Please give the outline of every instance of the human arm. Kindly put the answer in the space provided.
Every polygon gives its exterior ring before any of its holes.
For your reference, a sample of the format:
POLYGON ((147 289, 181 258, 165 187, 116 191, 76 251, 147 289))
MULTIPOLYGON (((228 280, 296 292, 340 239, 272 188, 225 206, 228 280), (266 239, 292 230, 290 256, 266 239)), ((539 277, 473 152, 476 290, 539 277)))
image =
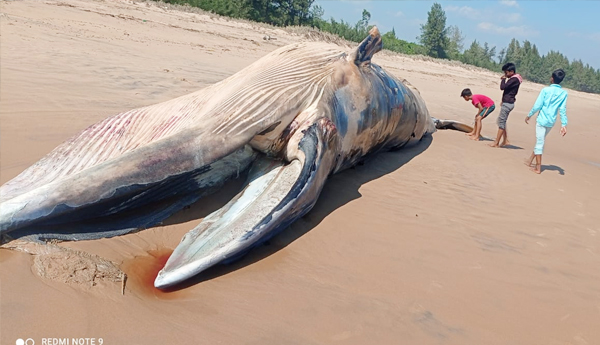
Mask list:
POLYGON ((527 117, 528 118, 532 117, 534 114, 541 110, 542 106, 543 106, 546 95, 546 89, 543 89, 540 93, 537 99, 527 117))
MULTIPOLYGON (((562 128, 565 128, 565 135, 566 133, 566 127, 568 123, 568 121, 566 111, 567 96, 565 94, 565 98, 564 99, 561 103, 559 107, 559 113, 560 115, 562 128)), ((562 135, 562 131, 561 129, 561 133, 562 135)))
POLYGON ((567 127, 565 126, 566 127, 561 127, 560 133, 562 137, 563 136, 564 137, 567 133, 567 127))
POLYGON ((478 103, 474 106, 478 109, 476 115, 475 114, 476 118, 483 110, 483 107, 481 103, 481 102, 478 103))
POLYGON ((519 80, 516 78, 510 78, 509 77, 508 82, 506 78, 503 78, 501 82, 500 87, 501 90, 510 89, 518 85, 519 85, 519 80))

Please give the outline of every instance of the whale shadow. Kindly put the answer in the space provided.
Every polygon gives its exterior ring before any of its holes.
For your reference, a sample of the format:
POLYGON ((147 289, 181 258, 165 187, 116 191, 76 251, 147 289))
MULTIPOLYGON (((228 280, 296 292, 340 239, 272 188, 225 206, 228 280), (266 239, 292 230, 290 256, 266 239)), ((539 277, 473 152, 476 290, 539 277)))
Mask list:
MULTIPOLYGON (((264 244, 256 247, 239 259, 231 263, 214 266, 183 282, 164 291, 167 292, 174 292, 230 273, 245 267, 263 259, 281 250, 317 226, 330 214, 339 208, 352 201, 361 197, 359 190, 362 185, 391 173, 399 169, 414 158, 424 152, 433 142, 433 136, 427 136, 414 145, 395 151, 377 153, 359 165, 329 177, 314 207, 308 213, 268 241, 264 244)), ((195 212, 188 214, 186 218, 194 216, 200 218, 205 216, 204 207, 195 212)), ((176 221, 185 220, 180 218, 176 221)))

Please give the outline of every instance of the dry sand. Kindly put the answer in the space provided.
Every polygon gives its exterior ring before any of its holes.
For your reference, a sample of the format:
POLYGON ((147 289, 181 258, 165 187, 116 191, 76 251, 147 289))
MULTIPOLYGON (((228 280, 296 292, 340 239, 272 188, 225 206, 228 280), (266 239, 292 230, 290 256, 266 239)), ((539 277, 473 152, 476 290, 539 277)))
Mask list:
MULTIPOLYGON (((100 278, 94 286, 65 278, 59 281, 38 277, 34 256, 5 249, 0 250, 0 344, 15 344, 16 338, 31 338, 41 345, 43 337, 102 337, 107 344, 600 344, 600 115, 600 96, 570 91, 568 110, 570 122, 568 136, 561 138, 556 127, 548 137, 542 175, 535 175, 522 164, 534 144, 534 125, 522 122, 543 85, 524 83, 508 125, 514 149, 491 149, 485 142, 472 142, 459 132, 441 131, 415 148, 379 155, 365 165, 332 177, 313 210, 275 239, 236 264, 211 270, 186 289, 169 294, 152 289, 152 278, 181 236, 233 195, 240 182, 172 217, 167 225, 112 239, 59 244, 115 262, 129 276, 125 294, 121 296, 121 282, 100 278)), ((174 98, 225 78, 278 47, 304 38, 278 29, 174 10, 144 3, 101 1, 1 1, 1 183, 8 181, 66 139, 91 124, 116 113, 174 98), (278 39, 264 42, 265 33, 278 39)), ((470 68, 390 54, 380 54, 373 60, 418 87, 434 117, 471 121, 475 109, 458 95, 465 86, 500 101, 499 75, 470 68)), ((483 135, 495 136, 497 110, 484 123, 483 135)))

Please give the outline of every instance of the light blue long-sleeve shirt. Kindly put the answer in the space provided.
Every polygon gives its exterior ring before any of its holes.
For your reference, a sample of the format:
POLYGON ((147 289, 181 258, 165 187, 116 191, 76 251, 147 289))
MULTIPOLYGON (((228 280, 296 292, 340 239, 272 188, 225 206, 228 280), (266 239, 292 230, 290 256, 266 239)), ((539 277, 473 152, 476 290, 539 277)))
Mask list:
POLYGON ((538 110, 539 112, 537 119, 538 124, 545 127, 553 127, 556 121, 557 113, 560 112, 561 123, 563 127, 567 126, 566 103, 568 94, 559 84, 552 84, 551 85, 542 89, 535 103, 528 116, 529 117, 533 116, 538 110))

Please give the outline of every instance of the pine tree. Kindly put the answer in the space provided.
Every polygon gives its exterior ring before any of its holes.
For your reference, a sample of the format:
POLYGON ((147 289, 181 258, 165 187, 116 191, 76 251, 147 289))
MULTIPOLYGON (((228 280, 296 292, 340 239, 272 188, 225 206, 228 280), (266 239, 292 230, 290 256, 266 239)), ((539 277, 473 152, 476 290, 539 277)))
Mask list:
POLYGON ((505 60, 500 63, 506 63, 510 62, 515 64, 517 66, 517 70, 519 68, 520 56, 520 46, 519 42, 515 39, 513 38, 508 46, 506 50, 506 53, 504 59, 505 60))
POLYGON ((506 48, 502 48, 498 54, 498 60, 500 64, 504 64, 505 59, 506 55, 506 48))
POLYGON ((324 11, 322 7, 318 5, 316 5, 311 8, 310 13, 311 24, 313 27, 322 28, 326 22, 326 21, 322 19, 323 15, 324 15, 324 11))
POLYGON ((528 61, 529 65, 528 67, 530 71, 530 80, 535 82, 542 83, 544 79, 543 62, 538 50, 535 44, 533 44, 529 56, 528 61))
POLYGON ((447 30, 447 43, 448 41, 447 50, 447 55, 453 59, 457 59, 461 53, 464 48, 464 36, 460 30, 457 26, 450 26, 447 30))
POLYGON ((418 38, 420 42, 427 49, 427 54, 433 57, 443 58, 447 57, 446 51, 448 44, 446 22, 446 15, 439 3, 434 3, 428 13, 428 19, 426 24, 421 26, 421 34, 418 38))
POLYGON ((356 26, 356 30, 360 36, 365 37, 368 33, 368 28, 369 22, 371 18, 371 14, 365 9, 363 9, 362 15, 362 19, 357 22, 356 26))

